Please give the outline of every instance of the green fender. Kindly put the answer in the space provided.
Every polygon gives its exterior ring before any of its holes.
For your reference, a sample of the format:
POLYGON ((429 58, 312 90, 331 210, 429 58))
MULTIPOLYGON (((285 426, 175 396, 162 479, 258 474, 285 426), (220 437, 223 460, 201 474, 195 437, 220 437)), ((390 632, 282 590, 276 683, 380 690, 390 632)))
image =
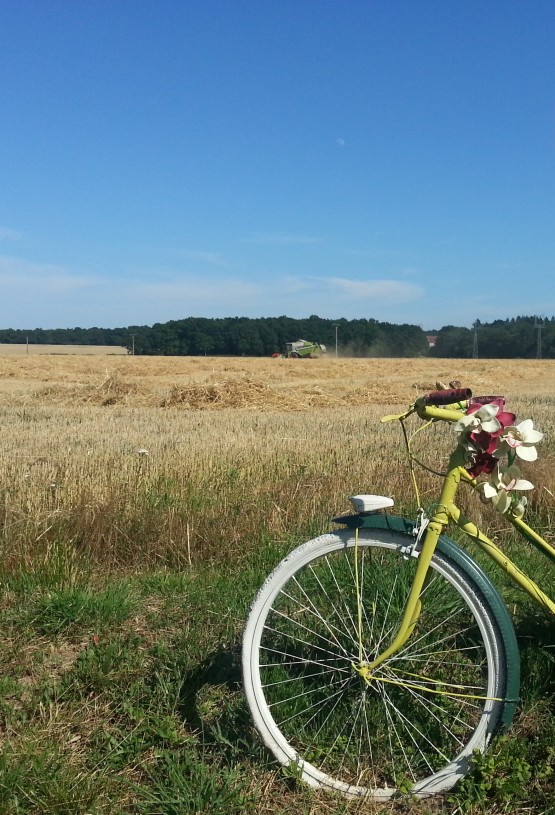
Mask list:
MULTIPOLYGON (((519 701, 520 681, 520 653, 512 620, 499 593, 487 575, 468 553, 449 538, 442 534, 439 539, 437 549, 457 565, 479 589, 491 608, 505 647, 507 675, 506 700, 501 720, 503 730, 509 729, 519 701)), ((414 541, 414 521, 399 516, 384 514, 354 514, 333 519, 333 522, 353 528, 364 528, 380 530, 390 530, 405 535, 414 541)))

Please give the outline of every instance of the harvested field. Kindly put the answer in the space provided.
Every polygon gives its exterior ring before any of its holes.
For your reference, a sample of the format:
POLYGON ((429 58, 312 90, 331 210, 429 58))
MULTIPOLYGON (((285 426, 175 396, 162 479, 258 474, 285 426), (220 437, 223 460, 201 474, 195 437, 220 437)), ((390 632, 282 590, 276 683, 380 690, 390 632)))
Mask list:
POLYGON ((553 394, 555 379, 555 360, 340 359, 300 360, 253 358, 169 357, 34 356, 0 355, 0 405, 36 404, 47 405, 122 405, 132 407, 161 407, 169 409, 215 410, 237 408, 259 411, 309 411, 320 408, 372 405, 407 405, 420 393, 433 389, 437 381, 447 382, 456 379, 476 393, 504 393, 511 398, 533 394, 539 397, 553 394))
POLYGON ((78 345, 52 344, 0 343, 0 356, 45 355, 117 355, 127 355, 128 351, 126 347, 116 346, 78 345))

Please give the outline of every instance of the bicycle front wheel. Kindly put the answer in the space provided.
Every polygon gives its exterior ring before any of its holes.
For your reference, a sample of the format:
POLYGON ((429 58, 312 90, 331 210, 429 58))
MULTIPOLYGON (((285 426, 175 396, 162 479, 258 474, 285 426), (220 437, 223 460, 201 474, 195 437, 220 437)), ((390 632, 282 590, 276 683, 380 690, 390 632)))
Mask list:
POLYGON ((385 530, 362 529, 356 543, 352 530, 325 535, 301 545, 280 563, 262 586, 251 608, 244 635, 243 664, 245 692, 256 728, 275 757, 313 786, 324 786, 352 796, 367 796, 383 801, 403 791, 424 797, 450 788, 468 771, 473 750, 484 750, 499 726, 506 703, 507 661, 505 639, 498 620, 512 628, 498 595, 482 592, 465 566, 437 549, 421 596, 422 610, 415 630, 403 647, 375 670, 367 681, 354 669, 361 661, 369 663, 387 647, 397 632, 418 559, 407 555, 408 536, 385 530))

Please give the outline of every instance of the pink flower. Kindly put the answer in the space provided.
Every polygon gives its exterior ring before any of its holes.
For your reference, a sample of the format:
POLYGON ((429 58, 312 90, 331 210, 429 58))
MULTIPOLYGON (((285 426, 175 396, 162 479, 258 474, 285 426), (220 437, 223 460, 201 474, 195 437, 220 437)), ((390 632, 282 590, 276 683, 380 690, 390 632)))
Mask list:
POLYGON ((498 447, 498 439, 504 432, 506 427, 513 425, 516 419, 515 414, 504 410, 505 402, 503 397, 496 397, 485 404, 481 401, 471 402, 466 414, 470 416, 477 413, 477 417, 472 420, 462 420, 458 424, 462 436, 461 443, 469 454, 470 461, 467 469, 473 477, 483 473, 491 474, 499 460, 493 455, 498 447))
MULTIPOLYGON (((501 435, 505 427, 513 426, 517 416, 514 413, 502 410, 505 406, 505 401, 503 397, 497 397, 487 404, 498 406, 498 411, 495 415, 495 419, 502 426, 498 429, 485 434, 492 438, 496 438, 501 435)), ((478 411, 483 406, 480 402, 473 403, 472 401, 466 412, 468 415, 478 411)), ((476 435, 481 435, 486 431, 481 431, 483 432, 476 435)))

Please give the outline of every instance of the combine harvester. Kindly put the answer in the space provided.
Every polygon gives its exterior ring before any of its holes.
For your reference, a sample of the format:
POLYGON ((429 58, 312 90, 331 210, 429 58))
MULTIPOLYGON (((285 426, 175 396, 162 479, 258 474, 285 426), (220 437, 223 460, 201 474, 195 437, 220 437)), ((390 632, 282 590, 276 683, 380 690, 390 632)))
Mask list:
POLYGON ((316 358, 327 351, 325 345, 300 339, 294 342, 285 343, 287 350, 285 354, 275 353, 271 356, 274 358, 316 358))

